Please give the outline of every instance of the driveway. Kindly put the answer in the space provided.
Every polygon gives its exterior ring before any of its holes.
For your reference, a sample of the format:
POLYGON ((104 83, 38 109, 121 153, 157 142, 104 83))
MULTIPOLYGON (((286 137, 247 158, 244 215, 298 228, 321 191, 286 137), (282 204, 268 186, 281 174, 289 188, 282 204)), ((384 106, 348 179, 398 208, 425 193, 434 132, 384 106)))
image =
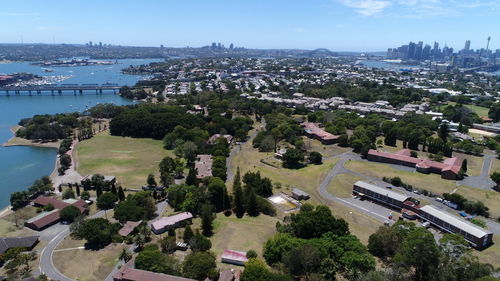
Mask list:
POLYGON ((485 154, 480 176, 473 176, 467 177, 460 181, 459 180, 459 184, 462 185, 474 187, 480 189, 487 190, 491 190, 496 184, 491 180, 490 175, 491 166, 494 158, 497 156, 493 154, 485 154))

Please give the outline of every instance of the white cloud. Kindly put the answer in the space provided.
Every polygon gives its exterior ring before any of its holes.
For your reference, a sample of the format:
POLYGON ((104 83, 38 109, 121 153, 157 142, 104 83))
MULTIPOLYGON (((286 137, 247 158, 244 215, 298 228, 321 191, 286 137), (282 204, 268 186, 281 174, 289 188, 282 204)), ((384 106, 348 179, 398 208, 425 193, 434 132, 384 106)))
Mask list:
POLYGON ((334 0, 347 7, 352 8, 355 12, 364 16, 381 16, 381 15, 398 18, 404 17, 407 18, 427 18, 441 16, 450 16, 452 17, 464 15, 479 14, 497 14, 500 10, 500 0, 334 0))
POLYGON ((295 32, 300 33, 304 32, 306 30, 302 27, 298 27, 294 29, 295 32))
POLYGON ((354 9, 358 13, 364 16, 373 16, 382 13, 386 7, 387 7, 392 4, 388 1, 382 0, 340 0, 340 2, 346 6, 354 9))

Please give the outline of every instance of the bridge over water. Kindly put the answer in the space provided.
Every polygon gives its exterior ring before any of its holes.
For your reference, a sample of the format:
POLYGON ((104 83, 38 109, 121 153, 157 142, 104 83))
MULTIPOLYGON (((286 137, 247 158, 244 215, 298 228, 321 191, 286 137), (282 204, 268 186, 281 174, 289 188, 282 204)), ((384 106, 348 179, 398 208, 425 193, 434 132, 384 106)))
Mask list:
POLYGON ((25 94, 31 95, 35 94, 40 95, 43 93, 49 93, 52 95, 56 94, 61 95, 65 92, 73 92, 76 96, 76 94, 80 94, 80 95, 93 93, 97 94, 110 93, 116 94, 122 86, 114 83, 106 83, 104 84, 61 84, 37 85, 15 86, 0 86, 0 94, 3 94, 9 96, 12 94, 17 95, 25 94))

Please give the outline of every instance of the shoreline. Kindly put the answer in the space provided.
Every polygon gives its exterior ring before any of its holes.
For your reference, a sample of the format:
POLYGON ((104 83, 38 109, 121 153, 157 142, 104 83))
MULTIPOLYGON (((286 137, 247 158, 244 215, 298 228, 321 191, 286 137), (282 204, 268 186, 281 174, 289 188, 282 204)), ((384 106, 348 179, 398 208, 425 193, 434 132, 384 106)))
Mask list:
POLYGON ((11 205, 9 205, 5 207, 0 210, 0 219, 1 219, 6 216, 12 212, 11 205))
POLYGON ((21 146, 37 147, 42 148, 49 148, 58 149, 60 145, 61 141, 61 140, 54 142, 40 143, 34 142, 30 140, 18 137, 15 136, 16 132, 22 127, 18 125, 14 125, 10 129, 13 134, 13 136, 6 142, 0 145, 4 147, 21 146))

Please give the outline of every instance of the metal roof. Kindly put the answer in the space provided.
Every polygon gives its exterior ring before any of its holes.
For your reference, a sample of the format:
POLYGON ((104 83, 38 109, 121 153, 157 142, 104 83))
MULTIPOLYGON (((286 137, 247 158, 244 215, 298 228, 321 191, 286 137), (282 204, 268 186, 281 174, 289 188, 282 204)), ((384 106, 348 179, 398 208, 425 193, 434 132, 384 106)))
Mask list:
POLYGON ((421 211, 433 216, 441 220, 462 230, 478 238, 480 238, 493 232, 486 230, 479 227, 450 214, 448 212, 442 211, 430 205, 427 205, 420 208, 421 211))
POLYGON ((379 194, 387 196, 390 198, 403 202, 410 198, 410 197, 403 194, 398 193, 388 189, 362 181, 357 181, 354 185, 361 187, 379 194))

